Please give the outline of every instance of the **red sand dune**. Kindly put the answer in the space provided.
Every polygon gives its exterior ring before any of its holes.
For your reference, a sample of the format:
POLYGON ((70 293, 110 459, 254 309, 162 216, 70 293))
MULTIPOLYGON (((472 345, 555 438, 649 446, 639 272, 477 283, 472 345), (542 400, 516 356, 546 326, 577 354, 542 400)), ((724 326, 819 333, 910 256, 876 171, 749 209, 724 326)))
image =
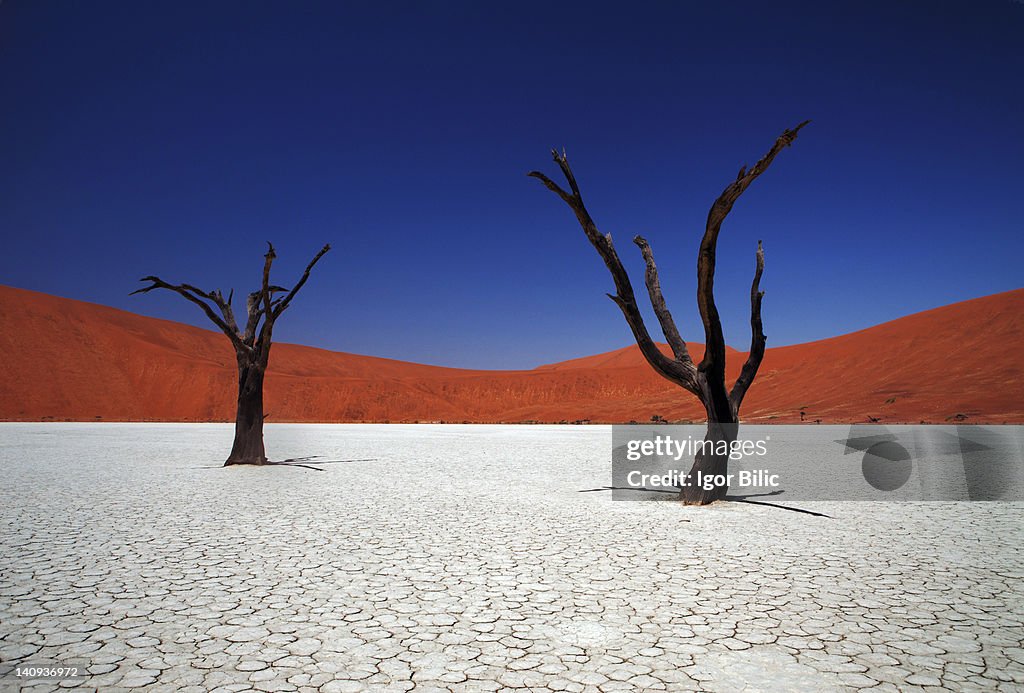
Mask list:
MULTIPOLYGON (((799 422, 802 408, 808 421, 863 422, 870 416, 885 422, 944 422, 960 414, 969 422, 1024 423, 1024 293, 1022 289, 923 312, 851 334, 812 343, 769 349, 741 412, 745 421, 799 422)), ((88 303, 0 286, 0 420, 117 420, 232 421, 236 372, 229 343, 218 333, 88 303)), ((634 347, 523 371, 477 371, 435 367, 280 343, 274 347, 266 387, 268 421, 402 422, 423 421, 473 422, 648 421, 655 414, 670 420, 702 419, 702 411, 691 396, 652 373, 634 347)), ((734 378, 746 355, 730 350, 730 375, 734 378)), ((698 360, 703 347, 691 344, 691 354, 698 360)))

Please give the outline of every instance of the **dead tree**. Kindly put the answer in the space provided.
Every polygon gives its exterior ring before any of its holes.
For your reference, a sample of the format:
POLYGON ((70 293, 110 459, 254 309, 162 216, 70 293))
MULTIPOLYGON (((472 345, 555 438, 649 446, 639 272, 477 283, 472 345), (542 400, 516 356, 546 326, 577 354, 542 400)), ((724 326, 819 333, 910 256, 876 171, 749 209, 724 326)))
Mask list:
MULTIPOLYGON (((647 330, 628 275, 619 258, 610 235, 599 231, 585 205, 578 185, 564 152, 551 151, 569 187, 568 192, 540 171, 529 172, 557 195, 571 208, 588 239, 601 257, 613 278, 617 293, 608 295, 620 308, 645 359, 658 374, 696 396, 705 407, 708 425, 705 441, 712 443, 701 447, 690 473, 691 483, 701 476, 727 474, 729 454, 721 454, 722 444, 731 445, 737 438, 740 405, 756 375, 764 354, 766 338, 762 328, 761 305, 764 293, 759 287, 764 265, 763 246, 758 242, 755 271, 750 293, 752 338, 749 355, 736 382, 728 390, 725 381, 726 351, 720 318, 714 299, 714 282, 717 242, 722 224, 736 201, 752 182, 768 168, 779 152, 794 141, 808 120, 779 136, 768 152, 752 168, 743 167, 710 208, 697 260, 697 300, 705 334, 705 353, 700 363, 695 366, 664 299, 652 249, 646 240, 638 235, 633 240, 640 250, 646 264, 645 283, 654 312, 674 357, 663 354, 647 330)), ((681 489, 681 499, 688 504, 706 504, 725 497, 727 484, 706 491, 702 486, 691 485, 681 489)))
POLYGON ((188 284, 171 284, 155 276, 143 277, 140 281, 152 283, 131 294, 145 293, 157 289, 166 289, 174 292, 200 307, 211 321, 229 338, 235 351, 238 373, 238 387, 234 442, 225 464, 267 464, 263 437, 264 411, 263 388, 275 323, 307 281, 314 266, 331 248, 326 244, 309 263, 300 279, 290 290, 270 283, 271 266, 276 256, 273 245, 268 242, 260 289, 249 294, 247 301, 247 314, 244 329, 239 328, 232 307, 233 289, 225 300, 219 288, 208 292, 188 284))

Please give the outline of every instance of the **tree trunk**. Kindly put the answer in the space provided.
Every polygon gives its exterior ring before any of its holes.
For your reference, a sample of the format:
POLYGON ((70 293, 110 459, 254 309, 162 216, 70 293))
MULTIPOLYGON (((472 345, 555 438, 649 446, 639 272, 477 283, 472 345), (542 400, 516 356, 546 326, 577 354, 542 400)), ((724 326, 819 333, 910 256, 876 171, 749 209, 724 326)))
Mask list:
POLYGON ((264 411, 263 404, 263 386, 266 367, 257 362, 252 361, 248 354, 238 354, 238 363, 239 379, 234 442, 229 456, 225 462, 225 466, 237 464, 266 464, 267 460, 265 452, 263 436, 264 411))
POLYGON ((682 488, 680 499, 687 505, 705 505, 725 498, 728 491, 728 483, 718 483, 709 488, 705 486, 706 480, 719 476, 727 479, 729 463, 729 451, 738 435, 738 419, 731 411, 714 411, 712 407, 708 407, 708 426, 705 438, 705 445, 695 457, 695 461, 690 471, 690 485, 682 488))

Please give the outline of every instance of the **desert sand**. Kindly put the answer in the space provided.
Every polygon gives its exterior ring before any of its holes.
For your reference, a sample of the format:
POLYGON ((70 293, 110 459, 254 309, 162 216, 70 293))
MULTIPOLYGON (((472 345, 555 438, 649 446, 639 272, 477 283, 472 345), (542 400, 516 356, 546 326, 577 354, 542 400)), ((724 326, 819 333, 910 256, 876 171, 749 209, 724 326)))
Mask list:
MULTIPOLYGON (((789 422, 818 420, 828 423, 866 422, 872 416, 883 423, 912 422, 1023 423, 1024 404, 1019 387, 1024 378, 1024 293, 1022 289, 925 311, 854 333, 810 343, 768 349, 759 374, 742 408, 744 421, 789 422)), ((220 333, 97 305, 9 287, 0 287, 0 420, 232 421, 236 376, 231 347, 220 333)), ((324 350, 300 345, 280 344, 274 346, 266 387, 268 422, 597 422, 648 421, 655 414, 669 420, 702 420, 703 412, 691 396, 651 372, 635 347, 521 371, 459 370, 324 350)), ((746 355, 730 350, 730 377, 735 377, 746 355)), ((695 359, 700 359, 702 345, 690 344, 695 359)))

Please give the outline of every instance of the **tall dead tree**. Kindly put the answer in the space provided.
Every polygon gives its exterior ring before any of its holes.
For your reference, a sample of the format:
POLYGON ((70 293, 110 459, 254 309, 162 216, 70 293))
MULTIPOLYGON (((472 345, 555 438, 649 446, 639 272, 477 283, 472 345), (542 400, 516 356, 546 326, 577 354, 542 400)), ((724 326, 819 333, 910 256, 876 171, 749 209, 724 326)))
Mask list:
POLYGON ((263 437, 264 411, 263 388, 275 323, 307 281, 314 266, 331 248, 326 244, 313 258, 296 284, 290 289, 270 284, 271 265, 276 257, 274 246, 268 242, 260 289, 248 295, 246 308, 247 312, 244 329, 240 329, 232 309, 233 289, 225 300, 219 288, 208 292, 188 284, 171 284, 155 276, 144 277, 140 280, 151 284, 131 293, 145 293, 159 288, 173 291, 201 308, 209 319, 229 338, 235 351, 238 373, 238 387, 234 443, 225 464, 267 464, 263 437))
MULTIPOLYGON (((764 292, 758 289, 764 266, 763 246, 758 242, 755 271, 750 293, 752 338, 749 355, 736 382, 728 390, 725 381, 726 352, 720 317, 714 300, 714 282, 717 242, 722 224, 736 201, 752 182, 768 168, 779 152, 795 140, 798 132, 810 121, 806 121, 780 135, 767 153, 752 168, 743 167, 710 208, 697 259, 697 301, 705 333, 705 352, 700 364, 694 364, 664 299, 652 249, 646 240, 638 235, 633 240, 640 250, 646 264, 645 283, 654 311, 674 357, 663 354, 647 330, 628 275, 619 258, 610 235, 599 231, 585 205, 578 185, 564 152, 551 152, 569 186, 568 192, 540 171, 529 172, 557 195, 571 208, 588 239, 601 257, 613 278, 617 293, 608 295, 620 308, 645 359, 658 374, 696 396, 705 407, 708 424, 705 440, 713 444, 701 447, 690 473, 691 481, 711 475, 727 474, 729 454, 720 454, 721 442, 731 445, 737 438, 740 405, 756 375, 764 354, 766 338, 762 328, 761 305, 764 292)), ((706 490, 702 486, 692 485, 681 488, 681 499, 688 504, 706 504, 724 497, 728 490, 727 484, 706 490)))

